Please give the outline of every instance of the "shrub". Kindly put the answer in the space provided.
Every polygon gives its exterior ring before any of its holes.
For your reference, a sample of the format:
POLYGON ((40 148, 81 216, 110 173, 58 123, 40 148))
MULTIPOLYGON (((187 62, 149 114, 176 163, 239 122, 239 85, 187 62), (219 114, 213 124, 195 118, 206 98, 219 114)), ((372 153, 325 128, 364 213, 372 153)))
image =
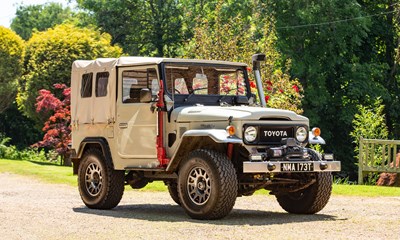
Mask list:
POLYGON ((14 100, 17 89, 17 80, 22 73, 23 60, 24 54, 24 43, 22 39, 15 33, 9 29, 4 27, 0 26, 0 89, 0 113, 7 109, 14 100))
POLYGON ((43 149, 39 151, 39 150, 34 148, 30 148, 22 150, 18 150, 14 145, 8 145, 7 143, 9 142, 10 138, 5 137, 2 135, 0 135, 0 158, 8 159, 13 160, 21 160, 42 161, 47 161, 47 157, 45 152, 43 149))
MULTIPOLYGON (((358 113, 354 117, 353 122, 353 130, 350 134, 354 141, 352 141, 356 144, 355 149, 355 158, 358 159, 359 157, 359 144, 360 138, 371 139, 388 139, 388 129, 386 123, 384 111, 385 105, 382 104, 382 99, 378 98, 372 106, 367 106, 357 105, 358 113)), ((374 161, 373 165, 380 165, 382 160, 382 151, 381 147, 374 147, 375 154, 374 161)), ((379 173, 372 173, 368 174, 366 182, 368 184, 375 184, 379 176, 379 173)))

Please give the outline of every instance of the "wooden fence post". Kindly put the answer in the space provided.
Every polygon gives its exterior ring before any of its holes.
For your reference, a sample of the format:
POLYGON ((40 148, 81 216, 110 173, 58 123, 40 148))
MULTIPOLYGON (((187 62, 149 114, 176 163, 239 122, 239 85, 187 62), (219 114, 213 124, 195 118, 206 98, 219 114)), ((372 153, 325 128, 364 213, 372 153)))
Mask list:
POLYGON ((363 165, 364 163, 362 155, 363 157, 363 139, 364 138, 360 137, 359 144, 359 163, 358 170, 359 168, 358 173, 358 184, 363 184, 363 165))

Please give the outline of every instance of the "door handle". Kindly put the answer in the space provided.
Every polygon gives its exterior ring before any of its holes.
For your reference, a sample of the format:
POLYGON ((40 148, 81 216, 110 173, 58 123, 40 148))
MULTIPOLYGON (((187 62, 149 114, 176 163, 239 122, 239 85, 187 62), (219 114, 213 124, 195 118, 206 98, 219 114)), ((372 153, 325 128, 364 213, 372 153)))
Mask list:
POLYGON ((124 129, 128 127, 128 123, 119 123, 119 128, 124 129))

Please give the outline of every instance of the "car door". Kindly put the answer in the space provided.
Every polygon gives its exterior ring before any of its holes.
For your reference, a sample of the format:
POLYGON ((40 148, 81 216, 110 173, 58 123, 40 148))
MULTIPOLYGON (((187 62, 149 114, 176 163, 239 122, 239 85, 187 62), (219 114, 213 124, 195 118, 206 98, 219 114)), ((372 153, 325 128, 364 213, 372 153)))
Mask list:
MULTIPOLYGON (((116 143, 118 150, 119 157, 125 159, 149 159, 149 162, 157 158, 156 144, 157 130, 157 111, 154 111, 155 102, 150 102, 144 103, 140 102, 140 94, 141 90, 146 88, 152 91, 153 96, 157 95, 158 91, 158 82, 159 76, 157 66, 139 66, 137 67, 124 67, 118 68, 118 93, 117 102, 115 131, 117 134, 116 139, 116 143)), ((146 162, 138 161, 141 165, 146 162)))

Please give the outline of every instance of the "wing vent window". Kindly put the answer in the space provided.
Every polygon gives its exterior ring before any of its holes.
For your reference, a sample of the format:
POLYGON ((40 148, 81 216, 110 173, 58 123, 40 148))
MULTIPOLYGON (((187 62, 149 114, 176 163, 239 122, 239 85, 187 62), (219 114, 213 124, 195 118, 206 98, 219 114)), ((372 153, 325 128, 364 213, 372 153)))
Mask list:
POLYGON ((82 74, 81 91, 81 97, 84 98, 88 98, 92 96, 92 85, 93 73, 82 74))
POLYGON ((107 96, 107 89, 109 76, 109 72, 101 72, 96 74, 96 84, 95 93, 96 97, 102 97, 107 96))

